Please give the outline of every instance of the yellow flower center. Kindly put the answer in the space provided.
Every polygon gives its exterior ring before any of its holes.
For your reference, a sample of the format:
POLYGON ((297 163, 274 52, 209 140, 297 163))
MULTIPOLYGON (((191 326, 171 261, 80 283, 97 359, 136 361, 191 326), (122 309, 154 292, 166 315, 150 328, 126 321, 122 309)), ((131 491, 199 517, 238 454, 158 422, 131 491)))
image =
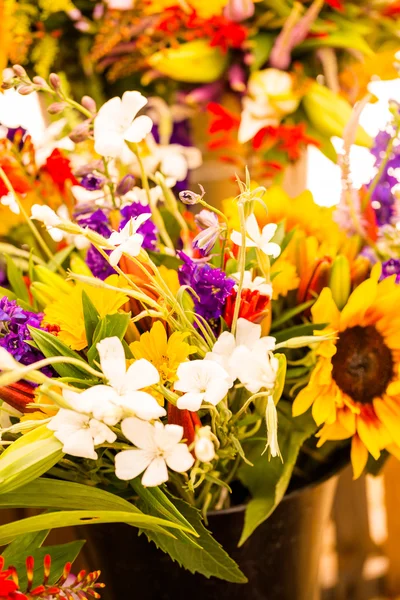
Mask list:
POLYGON ((374 326, 361 327, 357 326, 347 329, 340 333, 337 345, 337 352, 332 358, 333 369, 332 376, 341 390, 356 402, 363 404, 372 403, 373 399, 383 395, 394 374, 394 363, 391 351, 386 345, 382 336, 374 326))

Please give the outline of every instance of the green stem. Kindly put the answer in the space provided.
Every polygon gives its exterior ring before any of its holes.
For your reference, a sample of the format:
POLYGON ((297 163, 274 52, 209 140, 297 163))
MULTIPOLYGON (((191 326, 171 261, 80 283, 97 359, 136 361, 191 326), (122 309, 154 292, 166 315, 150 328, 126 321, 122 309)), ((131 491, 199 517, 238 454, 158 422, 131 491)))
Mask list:
POLYGON ((112 201, 114 208, 118 208, 117 207, 115 199, 115 187, 109 173, 108 164, 107 160, 103 156, 103 160, 104 172, 108 180, 107 186, 108 186, 111 196, 112 201))
POLYGON ((238 266, 239 272, 239 280, 237 294, 235 302, 234 311, 231 330, 232 334, 235 335, 241 300, 241 295, 243 286, 245 269, 246 253, 246 226, 245 221, 244 210, 243 206, 240 202, 238 206, 240 221, 241 229, 242 241, 239 252, 238 266))

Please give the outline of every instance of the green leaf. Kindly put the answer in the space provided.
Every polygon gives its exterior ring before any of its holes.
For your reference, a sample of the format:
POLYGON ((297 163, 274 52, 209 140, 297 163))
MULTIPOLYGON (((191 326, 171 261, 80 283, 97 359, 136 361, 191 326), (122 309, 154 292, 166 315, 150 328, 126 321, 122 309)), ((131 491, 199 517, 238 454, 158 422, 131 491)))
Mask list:
POLYGON ((16 300, 16 294, 10 290, 0 286, 0 296, 5 296, 10 300, 16 300))
POLYGON ((292 309, 286 311, 278 317, 273 319, 271 330, 272 331, 279 328, 283 324, 309 308, 314 304, 315 300, 311 300, 298 305, 292 309))
POLYGON ((43 543, 50 532, 50 530, 44 530, 19 536, 6 547, 1 554, 5 560, 5 566, 14 565, 22 556, 25 561, 26 557, 32 553, 32 551, 42 546, 43 543))
POLYGON ((321 330, 325 328, 328 324, 304 324, 288 328, 282 331, 274 333, 274 337, 276 338, 276 343, 282 342, 294 337, 313 335, 314 330, 321 330))
POLYGON ((238 474, 241 481, 251 492, 252 498, 246 508, 244 527, 240 541, 239 546, 243 545, 256 528, 270 516, 282 499, 289 484, 299 451, 304 441, 316 431, 317 427, 310 412, 294 419, 291 415, 291 403, 281 401, 277 407, 279 415, 278 426, 278 433, 279 445, 283 458, 283 462, 277 458, 268 461, 266 454, 262 455, 267 440, 249 441, 246 448, 246 454, 254 464, 253 468, 245 464, 240 467, 238 474))
POLYGON ((50 271, 55 272, 65 261, 74 249, 74 245, 69 245, 61 250, 55 254, 52 259, 48 262, 46 266, 50 271))
POLYGON ((83 289, 82 294, 82 302, 84 318, 85 329, 87 341, 89 348, 92 344, 93 336, 99 321, 100 316, 96 308, 85 291, 83 289))
POLYGON ((155 531, 165 536, 174 536, 163 528, 180 530, 184 530, 184 527, 175 523, 156 517, 130 511, 94 510, 72 510, 47 513, 22 519, 5 525, 0 526, 0 545, 8 544, 18 536, 23 534, 42 530, 46 527, 51 529, 70 526, 106 523, 126 523, 141 529, 155 531))
POLYGON ((57 463, 63 455, 61 442, 55 438, 53 432, 48 429, 46 425, 41 425, 22 436, 10 445, 7 448, 0 456, 0 497, 4 494, 8 494, 13 490, 22 486, 41 476, 57 463))
POLYGON ((163 254, 159 252, 157 252, 146 250, 149 256, 156 266, 164 265, 166 267, 170 269, 177 270, 182 263, 182 261, 176 257, 168 255, 163 254))
POLYGON ((7 278, 13 291, 15 294, 18 300, 22 300, 29 304, 29 295, 28 290, 23 278, 22 273, 11 258, 10 256, 6 255, 7 271, 7 278))
POLYGON ((88 359, 90 364, 93 365, 95 361, 99 361, 99 356, 96 345, 102 340, 106 338, 115 336, 122 340, 125 334, 131 318, 130 313, 114 313, 116 314, 107 315, 99 321, 93 335, 93 342, 88 352, 88 359))
MULTIPOLYGON (((52 357, 61 356, 73 358, 84 362, 82 358, 79 354, 72 350, 57 337, 45 331, 35 328, 29 327, 30 332, 35 343, 39 349, 47 358, 52 357)), ((82 369, 75 365, 59 363, 60 364, 54 364, 54 368, 61 377, 74 377, 82 379, 88 379, 88 373, 82 367, 82 369)))
POLYGON ((56 480, 45 478, 39 478, 5 495, 0 495, 0 508, 33 508, 74 509, 91 509, 95 505, 97 509, 106 510, 115 510, 130 511, 136 513, 142 512, 137 507, 120 497, 111 493, 98 488, 77 483, 56 480))
POLYGON ((252 46, 253 60, 250 68, 252 72, 258 71, 267 61, 274 44, 275 38, 274 34, 270 33, 261 32, 253 37, 251 40, 252 46))
POLYGON ((309 50, 323 47, 353 49, 361 52, 366 56, 373 56, 374 52, 362 36, 355 33, 354 29, 346 31, 337 31, 321 37, 310 37, 296 47, 293 52, 294 55, 299 55, 305 50, 309 50))
POLYGON ((193 573, 198 572, 208 578, 212 576, 234 583, 246 583, 247 579, 238 566, 229 556, 222 547, 205 528, 202 522, 200 514, 198 510, 181 500, 177 499, 173 499, 173 503, 183 518, 187 520, 197 532, 199 537, 196 538, 197 546, 188 545, 186 541, 179 538, 174 539, 168 538, 155 532, 146 532, 147 537, 181 566, 193 573))

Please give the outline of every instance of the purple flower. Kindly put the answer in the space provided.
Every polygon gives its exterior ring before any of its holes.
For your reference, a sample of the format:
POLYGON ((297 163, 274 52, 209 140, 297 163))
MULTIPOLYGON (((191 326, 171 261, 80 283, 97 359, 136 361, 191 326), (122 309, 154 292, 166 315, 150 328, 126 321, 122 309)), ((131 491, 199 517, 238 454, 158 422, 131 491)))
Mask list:
MULTIPOLYGON (((36 313, 24 310, 14 300, 10 300, 5 296, 0 299, 0 328, 4 334, 0 339, 0 347, 5 349, 19 362, 24 365, 28 365, 44 358, 44 355, 37 349, 33 347, 28 343, 32 338, 28 326, 41 329, 41 322, 43 317, 43 313, 36 313)), ((46 367, 42 370, 48 377, 54 374, 52 367, 46 367)))
POLYGON ((218 319, 222 314, 227 299, 230 295, 235 285, 235 281, 227 277, 225 273, 220 269, 214 268, 207 264, 203 264, 194 262, 185 254, 180 251, 179 256, 184 263, 179 269, 179 280, 181 285, 189 285, 199 297, 193 297, 195 312, 208 321, 218 319))
POLYGON ((84 176, 81 181, 81 185, 87 190, 91 191, 95 191, 100 189, 104 186, 105 179, 103 176, 93 173, 89 173, 84 176))
MULTIPOLYGON (((144 236, 143 244, 143 248, 152 251, 156 250, 157 235, 157 231, 156 227, 152 221, 150 218, 139 227, 137 232, 144 236)), ((130 219, 146 213, 151 213, 150 207, 146 205, 143 205, 139 202, 134 202, 120 209, 122 219, 119 228, 120 231, 130 220, 130 219)))
MULTIPOLYGON (((97 249, 91 244, 87 252, 85 261, 95 277, 104 280, 111 275, 115 273, 114 269, 97 249)), ((80 218, 78 222, 81 227, 86 227, 108 239, 112 233, 107 216, 102 210, 98 209, 88 217, 80 218)), ((111 252, 105 251, 109 254, 111 252)))
POLYGON ((203 256, 208 255, 219 238, 221 231, 221 227, 219 223, 217 215, 211 211, 204 209, 198 214, 194 218, 197 226, 203 230, 193 239, 193 248, 199 250, 203 256))
POLYGON ((400 284, 400 259, 396 259, 392 258, 382 263, 382 269, 381 280, 382 280, 393 275, 397 275, 395 280, 397 284, 400 284))

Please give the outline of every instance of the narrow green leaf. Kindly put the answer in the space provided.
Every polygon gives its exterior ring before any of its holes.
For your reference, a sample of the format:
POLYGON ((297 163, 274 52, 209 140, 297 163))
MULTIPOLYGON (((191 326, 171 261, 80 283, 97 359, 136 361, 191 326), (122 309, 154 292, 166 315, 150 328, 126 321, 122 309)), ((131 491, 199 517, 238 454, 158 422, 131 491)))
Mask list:
POLYGON ((39 478, 26 485, 4 495, 0 495, 0 508, 32 508, 75 509, 91 509, 95 505, 97 509, 106 510, 119 510, 137 513, 141 512, 136 506, 114 494, 94 487, 72 482, 61 481, 45 478, 39 478))
POLYGON ((11 287, 17 298, 17 299, 22 300, 29 304, 29 295, 28 290, 23 278, 22 273, 11 258, 10 256, 6 255, 7 271, 7 277, 11 287))
POLYGON ((283 324, 296 316, 309 308, 314 304, 315 300, 311 300, 298 305, 294 308, 286 311, 278 317, 273 319, 271 330, 273 331, 279 328, 283 324))
MULTIPOLYGON (((29 328, 33 339, 37 346, 46 357, 65 356, 77 359, 84 362, 81 356, 67 346, 57 337, 45 331, 30 327, 29 328)), ((88 374, 84 369, 80 369, 78 366, 60 363, 54 365, 54 368, 61 377, 74 377, 82 379, 88 379, 88 374)))
POLYGON ((247 579, 238 566, 229 556, 223 548, 213 537, 209 531, 203 525, 199 511, 183 501, 178 499, 173 499, 174 504, 182 517, 191 523, 192 527, 196 530, 199 537, 196 539, 197 547, 187 544, 186 541, 179 538, 174 539, 168 538, 155 532, 146 532, 147 537, 181 566, 193 573, 198 572, 208 578, 213 576, 223 580, 235 583, 246 583, 247 579))
POLYGON ((41 476, 57 463, 63 455, 61 442, 55 438, 53 432, 48 429, 46 425, 41 425, 17 439, 0 455, 0 495, 9 493, 13 490, 26 484, 41 476))
POLYGON ((49 270, 53 272, 56 272, 58 268, 62 265, 74 249, 74 245, 69 245, 61 250, 55 254, 51 260, 46 265, 49 270))
POLYGON ((93 336, 99 321, 100 316, 96 308, 85 291, 83 289, 82 294, 82 302, 84 318, 86 336, 89 348, 92 344, 93 336))
POLYGON ((99 361, 99 356, 96 345, 102 340, 111 337, 115 336, 122 340, 125 334, 130 321, 130 313, 114 313, 116 314, 107 315, 99 321, 93 335, 93 342, 88 352, 88 359, 90 364, 93 365, 95 361, 99 361))
POLYGON ((16 300, 16 294, 10 290, 0 286, 0 297, 6 296, 9 300, 16 300))
POLYGON ((32 553, 32 551, 42 546, 47 537, 50 532, 49 530, 40 531, 19 536, 16 538, 3 550, 2 555, 6 563, 6 567, 10 565, 15 565, 21 557, 25 558, 32 553))
POLYGON ((146 250, 149 256, 156 266, 164 265, 166 268, 177 270, 182 263, 182 261, 176 257, 168 255, 163 254, 159 252, 157 252, 146 250))
POLYGON ((256 528, 269 517, 283 498, 290 481, 300 448, 306 439, 316 431, 317 427, 310 412, 294 419, 291 415, 291 404, 282 400, 278 405, 278 432, 279 446, 282 454, 283 462, 277 458, 268 461, 266 454, 262 455, 265 448, 266 440, 249 441, 246 448, 246 453, 255 466, 251 467, 244 464, 240 468, 238 474, 241 481, 251 492, 252 498, 246 508, 244 527, 240 541, 239 546, 243 545, 256 528))
POLYGON ((125 523, 146 530, 160 532, 165 536, 172 535, 163 528, 190 531, 182 526, 164 519, 138 513, 121 511, 95 510, 71 510, 48 513, 26 518, 4 525, 0 526, 0 546, 10 542, 20 535, 31 532, 39 531, 47 527, 51 529, 70 526, 106 523, 125 523))
POLYGON ((267 61, 274 44, 275 38, 274 34, 270 33, 262 32, 251 38, 253 58, 252 63, 250 68, 252 72, 258 71, 267 61))

